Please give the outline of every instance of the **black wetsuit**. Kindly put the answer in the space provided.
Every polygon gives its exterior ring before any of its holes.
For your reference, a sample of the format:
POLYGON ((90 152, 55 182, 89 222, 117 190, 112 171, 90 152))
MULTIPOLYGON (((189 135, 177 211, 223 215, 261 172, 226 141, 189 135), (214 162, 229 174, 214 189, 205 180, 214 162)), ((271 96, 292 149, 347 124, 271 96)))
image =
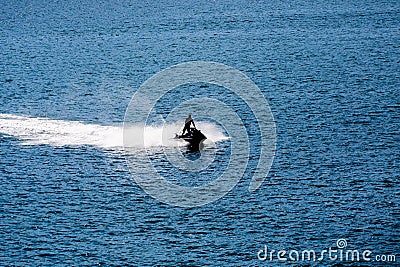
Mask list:
POLYGON ((193 121, 194 120, 190 119, 189 120, 185 122, 185 125, 183 131, 183 136, 187 130, 188 134, 190 131, 190 127, 193 122, 194 127, 195 126, 193 121))

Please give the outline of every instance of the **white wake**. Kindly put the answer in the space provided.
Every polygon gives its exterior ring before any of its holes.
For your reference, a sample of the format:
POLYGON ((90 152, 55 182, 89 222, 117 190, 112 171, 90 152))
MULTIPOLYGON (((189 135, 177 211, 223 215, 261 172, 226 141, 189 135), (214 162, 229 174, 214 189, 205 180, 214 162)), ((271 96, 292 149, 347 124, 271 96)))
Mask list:
MULTIPOLYGON (((42 144, 56 146, 82 146, 89 145, 107 149, 120 148, 124 147, 123 140, 124 129, 122 125, 118 126, 106 126, 94 124, 90 124, 74 121, 55 120, 46 118, 38 118, 9 114, 0 114, 0 133, 20 139, 22 145, 40 145, 42 144)), ((134 136, 140 136, 144 129, 134 125, 128 128, 125 132, 133 142, 129 142, 129 146, 135 147, 172 146, 176 145, 176 140, 173 139, 176 133, 180 132, 184 122, 179 122, 171 124, 165 124, 161 126, 146 126, 144 130, 144 142, 134 136)), ((218 142, 227 139, 220 127, 214 124, 207 122, 196 122, 196 124, 207 137, 207 142, 218 142)))

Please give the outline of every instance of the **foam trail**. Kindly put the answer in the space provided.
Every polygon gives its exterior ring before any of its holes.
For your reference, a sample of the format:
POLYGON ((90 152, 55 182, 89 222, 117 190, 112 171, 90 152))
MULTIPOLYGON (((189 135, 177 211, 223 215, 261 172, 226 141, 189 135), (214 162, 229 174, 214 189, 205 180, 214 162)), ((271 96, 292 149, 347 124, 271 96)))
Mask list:
POLYGON ((91 145, 104 148, 117 147, 122 147, 122 128, 113 126, 104 126, 92 124, 85 124, 80 122, 72 121, 55 120, 44 118, 34 118, 9 114, 0 114, 0 132, 7 135, 13 136, 19 139, 23 140, 22 144, 27 145, 33 145, 46 144, 56 146, 76 146, 91 145))
MULTIPOLYGON (((43 144, 55 146, 80 146, 89 145, 107 149, 123 147, 123 126, 107 126, 92 124, 86 124, 81 122, 73 121, 54 120, 46 118, 35 118, 10 114, 0 114, 0 133, 21 139, 23 145, 38 145, 43 144)), ((168 124, 162 126, 145 126, 145 138, 144 143, 146 147, 159 146, 175 146, 177 141, 172 139, 181 128, 184 122, 168 124)), ((206 122, 198 122, 199 127, 211 141, 216 142, 227 139, 219 127, 213 124, 206 122)), ((134 136, 138 136, 142 128, 133 125, 127 129, 127 134, 134 136)), ((128 145, 134 147, 143 147, 143 141, 138 141, 128 145)))

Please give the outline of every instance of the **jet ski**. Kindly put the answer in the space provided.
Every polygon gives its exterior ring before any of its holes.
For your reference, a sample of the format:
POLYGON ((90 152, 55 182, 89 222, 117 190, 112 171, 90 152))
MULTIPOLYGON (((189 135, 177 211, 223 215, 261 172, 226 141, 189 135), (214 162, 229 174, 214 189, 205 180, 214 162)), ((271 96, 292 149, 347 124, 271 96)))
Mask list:
POLYGON ((184 140, 189 143, 190 148, 199 150, 200 149, 200 145, 207 137, 199 130, 195 128, 190 128, 188 132, 186 134, 182 135, 176 135, 176 138, 184 140))

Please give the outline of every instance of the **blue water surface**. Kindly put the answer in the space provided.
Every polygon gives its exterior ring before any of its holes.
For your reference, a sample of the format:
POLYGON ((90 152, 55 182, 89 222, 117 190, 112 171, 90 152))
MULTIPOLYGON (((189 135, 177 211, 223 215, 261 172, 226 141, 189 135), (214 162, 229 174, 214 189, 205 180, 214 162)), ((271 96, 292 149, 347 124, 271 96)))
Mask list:
MULTIPOLYGON (((224 1, 21 1, 0 1, 0 113, 106 125, 120 125, 130 99, 139 86, 157 72, 178 63, 196 60, 220 62, 240 70, 258 85, 270 105, 277 127, 277 150, 271 170, 260 188, 251 194, 247 189, 258 160, 259 142, 255 118, 244 103, 220 89, 202 86, 201 96, 214 97, 229 104, 240 115, 250 134, 251 158, 244 176, 236 187, 220 200, 198 208, 180 208, 164 204, 146 194, 132 179, 123 154, 114 150, 88 146, 23 145, 18 138, 0 133, 0 266, 323 266, 398 266, 400 261, 400 205, 399 201, 400 117, 399 65, 400 61, 400 1, 224 1), (260 261, 256 255, 267 245, 270 250, 297 250, 337 248, 336 240, 346 238, 348 249, 371 250, 372 262, 349 262, 325 259, 321 261, 281 261, 277 259, 260 261), (376 262, 375 255, 397 255, 397 262, 376 262)), ((163 117, 177 104, 176 98, 166 95, 156 107, 163 117)), ((225 166, 230 157, 222 149, 230 149, 222 142, 215 167, 225 166)), ((182 101, 193 96, 176 90, 182 101)))

